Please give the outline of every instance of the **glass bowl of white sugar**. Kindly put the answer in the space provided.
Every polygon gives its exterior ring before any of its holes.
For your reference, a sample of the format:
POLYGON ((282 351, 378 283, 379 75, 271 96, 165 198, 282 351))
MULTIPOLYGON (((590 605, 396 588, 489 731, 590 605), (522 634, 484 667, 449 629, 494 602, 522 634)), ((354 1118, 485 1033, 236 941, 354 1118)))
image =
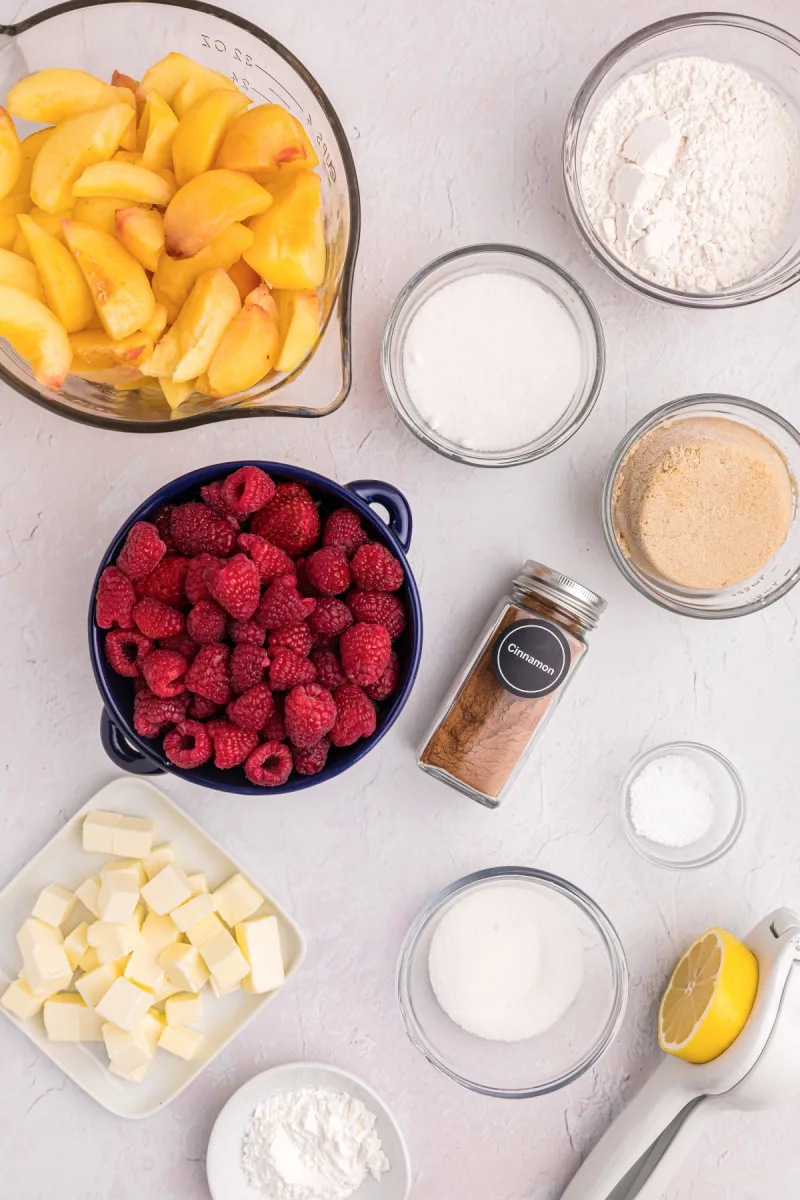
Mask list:
POLYGON ((628 994, 628 973, 623 947, 610 921, 594 901, 571 883, 542 871, 523 867, 486 868, 455 882, 433 898, 412 923, 401 950, 397 979, 399 1007, 408 1037, 429 1062, 459 1084, 475 1092, 508 1099, 522 1099, 546 1094, 568 1085, 596 1063, 614 1039, 622 1023, 628 994))
POLYGON ((782 29, 758 19, 730 13, 697 13, 666 19, 640 30, 611 50, 591 72, 580 89, 568 117, 563 144, 563 170, 568 202, 578 229, 591 252, 616 279, 649 298, 684 307, 711 309, 739 306, 767 298, 794 284, 800 277, 800 41, 782 29))
POLYGON ((429 263, 408 282, 397 298, 386 323, 381 350, 381 367, 385 389, 398 416, 424 444, 447 457, 472 466, 509 467, 541 458, 565 443, 587 419, 600 392, 605 366, 604 338, 596 310, 579 284, 557 264, 522 247, 485 243, 458 250, 429 263))
POLYGON ((621 824, 630 844, 649 863, 672 870, 694 869, 714 863, 730 850, 740 835, 746 819, 746 797, 742 779, 732 763, 712 747, 693 742, 675 742, 656 747, 634 759, 621 783, 619 797, 621 824))

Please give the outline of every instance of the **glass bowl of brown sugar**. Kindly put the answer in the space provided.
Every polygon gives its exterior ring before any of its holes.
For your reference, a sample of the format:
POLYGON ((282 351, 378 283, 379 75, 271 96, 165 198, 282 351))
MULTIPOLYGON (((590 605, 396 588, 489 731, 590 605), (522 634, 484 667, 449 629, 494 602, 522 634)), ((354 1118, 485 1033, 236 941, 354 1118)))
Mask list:
POLYGON ((800 476, 800 432, 774 411, 749 400, 723 394, 699 394, 673 401, 651 412, 629 431, 612 456, 603 487, 601 513, 605 539, 614 562, 628 581, 642 594, 660 606, 683 615, 708 619, 731 618, 762 610, 789 592, 800 579, 800 521, 798 517, 798 480, 800 476))

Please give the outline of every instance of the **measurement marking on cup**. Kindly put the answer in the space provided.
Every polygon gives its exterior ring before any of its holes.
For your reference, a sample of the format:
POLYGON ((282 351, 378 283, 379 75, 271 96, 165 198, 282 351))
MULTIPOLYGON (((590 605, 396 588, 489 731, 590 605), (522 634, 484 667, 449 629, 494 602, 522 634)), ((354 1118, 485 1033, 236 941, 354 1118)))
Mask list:
POLYGON ((302 107, 290 91, 275 77, 258 64, 255 64, 257 68, 263 72, 266 75, 284 91, 289 96, 300 111, 304 111, 302 107))

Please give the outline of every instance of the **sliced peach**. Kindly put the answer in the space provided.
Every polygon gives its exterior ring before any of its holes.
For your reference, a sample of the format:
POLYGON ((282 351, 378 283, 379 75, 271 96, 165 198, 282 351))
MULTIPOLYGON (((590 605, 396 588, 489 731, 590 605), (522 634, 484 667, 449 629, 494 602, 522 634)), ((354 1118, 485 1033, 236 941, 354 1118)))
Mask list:
POLYGON ((120 364, 105 366, 95 366, 76 356, 73 360, 70 373, 92 382, 109 386, 119 390, 130 390, 144 385, 146 378, 137 367, 120 364))
POLYGON ((142 157, 141 152, 137 150, 133 151, 120 149, 115 153, 110 161, 115 162, 132 163, 130 164, 139 165, 142 157))
POLYGON ((137 90, 137 98, 146 100, 154 90, 158 92, 170 105, 180 89, 189 79, 208 81, 209 88, 235 88, 233 82, 225 76, 208 68, 177 52, 171 52, 146 71, 137 90))
POLYGON ((246 303, 227 328, 208 367, 207 375, 210 394, 216 397, 223 397, 244 391, 256 384, 274 367, 280 343, 280 336, 275 316, 257 303, 246 303))
POLYGON ((302 291, 287 291, 275 290, 272 295, 277 307, 278 323, 281 336, 281 347, 275 366, 276 370, 288 373, 294 370, 308 355, 316 343, 319 333, 319 302, 316 292, 310 290, 302 291))
MULTIPOLYGON (((45 213, 40 209, 33 207, 27 215, 42 229, 60 242, 66 245, 61 221, 73 217, 73 209, 67 209, 55 214, 45 213)), ((27 239, 20 225, 19 237, 15 245, 15 252, 31 257, 27 239)))
POLYGON ((34 264, 26 258, 5 249, 0 249, 0 284, 19 289, 28 293, 43 302, 45 298, 40 278, 34 264))
POLYGON ((95 311, 92 295, 75 259, 65 245, 43 229, 29 215, 21 214, 18 219, 43 285, 47 303, 69 334, 85 328, 95 311))
POLYGON ((37 206, 50 213, 58 212, 72 204, 72 187, 87 166, 110 159, 117 150, 130 118, 130 109, 125 105, 119 104, 65 120, 56 128, 41 148, 34 162, 31 185, 31 196, 37 206))
POLYGON ((0 285, 0 337, 6 338, 21 357, 28 361, 38 382, 44 386, 56 390, 60 389, 69 371, 72 355, 66 330, 44 304, 26 291, 6 285, 0 285))
POLYGON ((110 85, 86 72, 68 68, 49 68, 26 75, 8 93, 7 106, 10 113, 22 119, 48 124, 58 124, 68 119, 96 110, 123 103, 135 106, 135 98, 132 92, 128 95, 129 88, 110 85))
POLYGON ((165 305, 170 323, 175 320, 200 275, 209 270, 220 268, 227 271, 240 259, 245 249, 252 244, 253 234, 243 224, 235 223, 221 235, 193 257, 182 260, 171 259, 166 253, 161 255, 153 279, 153 290, 157 301, 165 305))
POLYGON ((160 377, 166 376, 179 383, 193 379, 207 370, 216 349, 226 329, 241 308, 238 291, 224 270, 217 269, 206 272, 199 277, 174 324, 161 340, 147 363, 143 364, 143 370, 160 377))
POLYGON ((241 257, 228 271, 229 276, 237 286, 242 303, 250 293, 262 283, 258 275, 241 257))
POLYGON ((232 122, 224 138, 217 159, 217 166, 249 172, 274 172, 316 167, 318 159, 300 122, 279 104, 263 104, 244 112, 232 122))
POLYGON ((23 159, 19 138, 13 122, 6 109, 0 106, 0 199, 6 197, 14 190, 20 175, 23 159))
POLYGON ((154 172, 136 164, 120 162, 102 162, 87 168, 73 185, 73 195, 77 198, 102 197, 120 197, 142 204, 166 207, 175 193, 166 180, 154 172))
POLYGON ((165 180, 170 187, 174 196, 178 189, 176 177, 173 171, 168 168, 161 168, 157 173, 165 180))
POLYGON ((160 339, 167 326, 168 320, 168 316, 166 306, 160 303, 156 303, 152 317, 142 327, 142 333, 151 339, 154 345, 160 339))
POLYGON ((46 142, 54 132, 54 127, 48 127, 34 132, 30 134, 21 141, 21 151, 24 159, 33 162, 46 142))
POLYGON ((171 409, 175 410, 190 396, 195 389, 196 385, 196 379, 177 382, 167 377, 159 377, 159 384, 171 409))
POLYGON ((137 146, 142 153, 141 166, 157 171, 172 167, 172 145, 178 126, 178 119, 167 102, 158 91, 153 91, 146 101, 137 134, 137 146))
POLYGON ((111 85, 117 87, 123 87, 129 89, 135 95, 139 87, 139 82, 130 76, 115 69, 112 74, 111 85))
POLYGON ((165 247, 168 255, 178 259, 188 258, 196 254, 225 231, 233 223, 243 221, 265 211, 272 204, 272 197, 246 174, 227 170, 211 170, 191 180, 180 189, 170 203, 165 216, 165 247))
POLYGON ((180 121, 172 149, 175 173, 180 186, 196 176, 210 169, 218 153, 227 129, 231 122, 245 110, 250 102, 248 98, 236 90, 216 89, 209 92, 190 107, 180 121))
POLYGON ((255 235, 253 245, 242 255, 260 276, 274 288, 297 290, 313 289, 321 285, 325 276, 326 252, 321 211, 321 185, 318 176, 310 171, 302 171, 290 177, 273 191, 273 206, 248 224, 255 235))
POLYGON ((70 338, 70 345, 76 360, 80 359, 87 366, 102 367, 120 364, 130 366, 137 366, 153 352, 153 339, 143 331, 135 333, 123 339, 115 341, 102 331, 85 330, 74 334, 70 338))
POLYGON ((121 197, 95 197, 76 200, 73 213, 75 220, 100 230, 112 236, 116 236, 116 226, 115 215, 118 210, 131 207, 131 200, 121 197))
POLYGON ((116 224, 116 235, 125 248, 150 272, 155 271, 164 246, 164 226, 163 217, 156 210, 139 207, 118 210, 115 216, 116 224))
POLYGON ((155 306, 155 299, 143 267, 113 236, 74 220, 66 220, 63 224, 67 244, 75 257, 94 298, 94 302, 105 330, 112 339, 121 339, 139 330, 152 317, 155 306))
POLYGON ((189 77, 174 96, 173 102, 174 110, 181 120, 199 100, 214 90, 226 90, 238 92, 235 84, 224 76, 219 76, 214 73, 209 77, 189 77))

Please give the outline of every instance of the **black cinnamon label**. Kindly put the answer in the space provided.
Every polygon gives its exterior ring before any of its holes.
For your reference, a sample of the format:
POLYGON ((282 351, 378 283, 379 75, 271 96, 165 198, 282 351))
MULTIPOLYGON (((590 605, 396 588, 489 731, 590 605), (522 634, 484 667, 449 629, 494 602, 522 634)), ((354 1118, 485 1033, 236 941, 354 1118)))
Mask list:
POLYGON ((504 689, 517 696, 525 698, 538 698, 549 694, 557 688, 568 674, 571 662, 570 647, 562 631, 554 624, 543 619, 527 619, 512 624, 499 634, 493 646, 492 664, 495 677, 504 689))

